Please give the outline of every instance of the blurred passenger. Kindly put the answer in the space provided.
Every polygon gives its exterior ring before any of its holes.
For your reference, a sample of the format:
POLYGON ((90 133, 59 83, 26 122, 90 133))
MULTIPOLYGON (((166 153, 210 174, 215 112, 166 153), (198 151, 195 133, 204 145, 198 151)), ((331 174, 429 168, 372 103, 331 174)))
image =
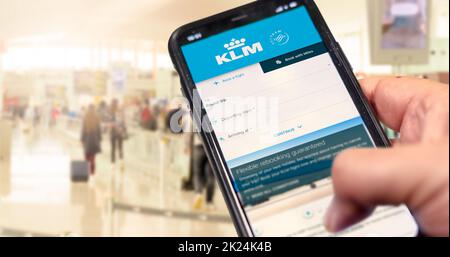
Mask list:
POLYGON ((127 129, 124 114, 122 110, 120 110, 119 104, 117 99, 114 99, 111 104, 110 109, 110 128, 111 150, 111 161, 114 165, 116 162, 116 153, 118 152, 120 160, 122 161, 121 167, 124 168, 123 157, 124 159, 123 146, 123 142, 127 137, 127 129))
POLYGON ((21 121, 23 121, 25 118, 25 114, 27 106, 28 105, 20 105, 19 107, 18 114, 21 121))
POLYGON ((179 114, 173 114, 171 119, 176 119, 169 123, 172 131, 180 131, 176 126, 181 126, 182 131, 188 140, 186 145, 187 149, 187 152, 191 154, 191 161, 189 177, 183 181, 183 185, 184 189, 189 189, 189 184, 192 183, 196 193, 193 206, 195 210, 202 210, 205 200, 204 194, 206 191, 206 204, 207 210, 211 211, 215 210, 214 202, 215 190, 215 177, 202 144, 199 134, 194 134, 194 125, 191 117, 188 111, 179 104, 179 114), (178 120, 179 115, 182 115, 181 122, 176 120, 178 120))
POLYGON ((80 110, 79 116, 82 120, 85 116, 86 114, 86 107, 84 106, 82 106, 80 110))
POLYGON ((168 132, 166 131, 168 130, 166 117, 169 111, 168 108, 168 103, 163 103, 160 105, 159 112, 159 113, 157 117, 158 125, 158 129, 161 129, 159 130, 168 132))
POLYGON ((153 108, 153 116, 158 117, 159 117, 160 114, 161 116, 161 104, 160 102, 156 104, 155 105, 153 108))
POLYGON ((193 139, 192 159, 193 163, 193 178, 194 186, 196 194, 194 201, 194 209, 200 210, 203 206, 204 201, 204 197, 203 193, 206 192, 206 199, 207 209, 211 211, 215 209, 214 205, 215 185, 215 178, 211 167, 203 147, 200 139, 198 135, 195 135, 193 139))
POLYGON ((101 122, 107 122, 108 120, 108 107, 105 101, 101 101, 98 107, 98 114, 100 117, 101 122))
POLYGON ((95 163, 95 158, 97 154, 101 152, 101 135, 100 120, 98 116, 94 106, 90 105, 84 117, 83 121, 81 137, 81 141, 83 145, 85 156, 86 161, 88 161, 90 165, 90 169, 91 175, 94 175, 96 166, 95 163))
POLYGON ((149 106, 149 102, 147 101, 145 101, 143 108, 141 112, 141 127, 146 130, 150 130, 152 125, 151 123, 153 119, 151 110, 149 106))
POLYGON ((51 124, 50 122, 51 127, 54 127, 56 125, 58 117, 59 117, 60 112, 57 106, 55 105, 54 105, 51 110, 51 124))
POLYGON ((97 111, 100 119, 101 125, 101 129, 102 133, 107 133, 108 129, 109 128, 105 125, 108 123, 109 119, 109 109, 107 104, 105 101, 101 101, 98 107, 97 111))
POLYGON ((38 106, 34 107, 33 127, 34 125, 35 129, 39 124, 41 120, 41 115, 40 108, 38 106))

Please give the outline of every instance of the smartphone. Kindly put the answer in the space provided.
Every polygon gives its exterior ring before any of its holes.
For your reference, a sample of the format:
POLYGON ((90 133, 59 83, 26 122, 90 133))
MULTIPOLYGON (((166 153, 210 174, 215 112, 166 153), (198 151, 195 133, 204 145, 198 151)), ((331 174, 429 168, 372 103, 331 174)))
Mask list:
POLYGON ((418 227, 409 210, 404 206, 381 206, 366 220, 338 234, 328 234, 323 225, 323 217, 333 197, 331 168, 334 157, 343 150, 355 147, 390 147, 389 142, 363 94, 346 57, 327 26, 314 1, 301 1, 268 0, 254 2, 226 12, 182 26, 170 38, 169 49, 173 62, 180 76, 183 94, 189 101, 193 118, 216 176, 239 235, 255 237, 282 236, 417 236, 418 227))

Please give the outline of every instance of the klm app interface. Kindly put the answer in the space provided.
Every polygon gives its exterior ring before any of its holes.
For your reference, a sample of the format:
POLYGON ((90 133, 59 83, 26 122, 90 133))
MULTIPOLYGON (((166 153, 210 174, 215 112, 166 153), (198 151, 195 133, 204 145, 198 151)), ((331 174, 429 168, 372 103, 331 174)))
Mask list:
MULTIPOLYGON (((354 147, 374 147, 363 121, 338 73, 328 52, 306 9, 301 7, 188 44, 181 47, 189 68, 216 134, 231 174, 234 188, 245 211, 254 234, 258 236, 332 236, 324 230, 322 222, 326 210, 332 198, 332 187, 330 171, 334 157, 343 150, 354 147)), ((416 227, 406 207, 387 207, 380 207, 371 218, 352 228, 339 234, 343 236, 394 235, 415 235, 416 227)))

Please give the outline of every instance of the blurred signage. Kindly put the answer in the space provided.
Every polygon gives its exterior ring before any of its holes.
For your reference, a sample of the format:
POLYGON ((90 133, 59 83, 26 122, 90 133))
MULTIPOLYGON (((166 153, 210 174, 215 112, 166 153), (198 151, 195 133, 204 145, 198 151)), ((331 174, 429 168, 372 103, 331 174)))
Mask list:
POLYGON ((106 72, 102 72, 98 71, 97 72, 89 71, 80 71, 74 73, 74 83, 75 93, 78 94, 102 95, 106 94, 107 88, 107 81, 108 77, 106 72))
POLYGON ((124 69, 117 68, 113 68, 110 73, 111 84, 114 91, 117 92, 122 92, 125 90, 127 81, 127 71, 124 69))

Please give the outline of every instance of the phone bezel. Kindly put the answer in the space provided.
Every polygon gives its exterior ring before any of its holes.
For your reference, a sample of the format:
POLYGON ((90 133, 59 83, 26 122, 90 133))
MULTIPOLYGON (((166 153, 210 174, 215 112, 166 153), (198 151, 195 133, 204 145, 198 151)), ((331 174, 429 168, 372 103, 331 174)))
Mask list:
MULTIPOLYGON (((215 34, 269 17, 276 14, 275 10, 276 6, 293 2, 288 0, 261 0, 190 23, 179 28, 171 35, 169 42, 169 52, 175 67, 179 74, 181 83, 181 90, 192 108, 196 85, 193 80, 180 47, 186 43, 186 36, 200 31, 206 27, 213 28, 215 34), (236 21, 232 19, 236 17, 245 17, 236 21), (272 9, 272 14, 267 11, 272 9)), ((305 6, 326 46, 332 59, 358 110, 373 140, 377 147, 390 147, 390 142, 362 90, 344 53, 334 37, 313 0, 298 0, 299 6, 305 6)), ((233 221, 239 236, 254 236, 245 212, 232 185, 230 177, 230 172, 227 168, 225 159, 214 131, 208 133, 201 130, 200 134, 207 155, 209 159, 233 221)), ((191 112, 195 124, 201 124, 204 119, 209 121, 203 107, 200 113, 191 112)))

